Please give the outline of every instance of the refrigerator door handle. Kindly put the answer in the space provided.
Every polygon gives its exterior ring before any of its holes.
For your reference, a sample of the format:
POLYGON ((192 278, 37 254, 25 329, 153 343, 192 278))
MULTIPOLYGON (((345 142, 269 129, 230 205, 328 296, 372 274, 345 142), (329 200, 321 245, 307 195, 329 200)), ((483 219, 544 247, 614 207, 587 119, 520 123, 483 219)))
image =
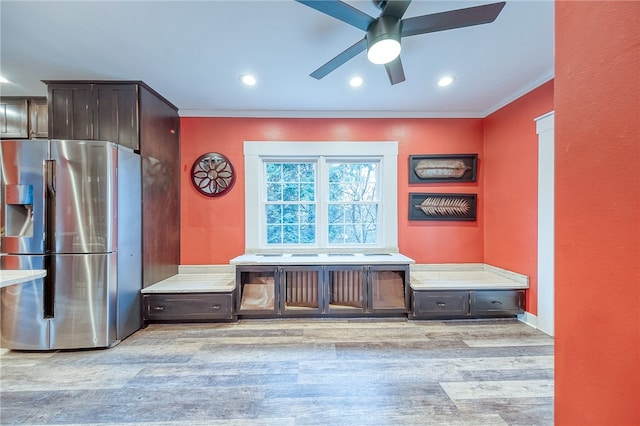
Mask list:
POLYGON ((45 160, 44 163, 45 171, 44 175, 45 177, 45 181, 46 191, 55 194, 55 181, 56 175, 55 160, 45 160))
POLYGON ((56 273, 55 262, 52 256, 44 256, 44 264, 47 274, 44 278, 43 299, 43 309, 44 319, 54 318, 55 294, 55 285, 56 273))
POLYGON ((55 188, 56 172, 56 164, 55 160, 44 160, 44 183, 45 199, 44 208, 45 226, 44 239, 45 253, 52 253, 55 249, 54 231, 55 223, 55 202, 56 192, 55 188))

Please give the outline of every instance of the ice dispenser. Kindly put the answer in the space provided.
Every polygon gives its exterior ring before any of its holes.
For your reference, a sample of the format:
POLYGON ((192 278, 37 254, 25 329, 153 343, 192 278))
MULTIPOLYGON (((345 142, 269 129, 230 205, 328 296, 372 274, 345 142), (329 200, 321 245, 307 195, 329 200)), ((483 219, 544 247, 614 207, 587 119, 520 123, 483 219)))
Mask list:
POLYGON ((15 184, 5 186, 6 217, 5 230, 6 236, 33 236, 33 185, 23 185, 15 184))

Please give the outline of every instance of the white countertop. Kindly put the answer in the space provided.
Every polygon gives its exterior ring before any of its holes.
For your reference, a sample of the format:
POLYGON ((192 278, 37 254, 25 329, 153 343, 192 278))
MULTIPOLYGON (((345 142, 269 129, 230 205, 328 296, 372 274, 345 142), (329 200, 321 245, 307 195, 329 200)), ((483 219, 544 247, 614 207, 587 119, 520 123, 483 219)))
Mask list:
POLYGON ((288 254, 275 255, 267 254, 248 254, 240 255, 229 262, 234 265, 332 265, 336 264, 340 265, 383 264, 413 264, 414 260, 399 253, 370 253, 338 254, 321 253, 315 254, 288 254))
POLYGON ((0 270, 0 288, 22 283, 28 281, 44 277, 46 276, 46 270, 0 270))
POLYGON ((201 293, 230 292, 235 289, 235 273, 180 273, 145 288, 140 291, 144 294, 163 293, 201 293))
POLYGON ((415 290, 489 290, 512 289, 527 289, 529 285, 529 280, 527 276, 507 270, 484 264, 441 264, 439 265, 415 265, 410 272, 411 287, 415 290))

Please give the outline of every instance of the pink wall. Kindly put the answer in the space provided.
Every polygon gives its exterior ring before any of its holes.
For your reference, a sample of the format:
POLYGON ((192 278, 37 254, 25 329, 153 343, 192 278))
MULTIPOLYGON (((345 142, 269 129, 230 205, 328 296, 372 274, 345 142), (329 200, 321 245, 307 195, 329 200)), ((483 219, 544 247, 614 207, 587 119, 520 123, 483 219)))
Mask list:
POLYGON ((181 207, 181 264, 223 264, 244 252, 244 175, 243 140, 261 141, 338 141, 342 140, 359 141, 393 140, 399 142, 398 183, 399 244, 401 252, 421 263, 483 262, 483 174, 482 119, 301 119, 253 118, 182 118, 181 123, 181 207), (479 180, 474 183, 447 185, 408 185, 408 155, 413 154, 434 154, 439 153, 479 153, 479 180), (431 192, 477 193, 479 200, 478 220, 474 222, 408 222, 408 192, 431 192), (214 150, 225 155, 232 161, 238 176, 234 187, 228 194, 215 198, 208 198, 196 192, 189 180, 189 174, 192 164, 201 155, 214 150))
POLYGON ((556 340, 555 421, 557 425, 640 425, 640 83, 640 2, 578 2, 556 1, 555 159, 556 235, 555 258, 556 340))
POLYGON ((553 81, 550 81, 492 114, 484 120, 484 204, 485 208, 484 237, 484 258, 486 263, 524 274, 530 277, 530 289, 527 293, 527 310, 533 314, 537 314, 537 212, 538 140, 534 119, 553 110, 553 81))

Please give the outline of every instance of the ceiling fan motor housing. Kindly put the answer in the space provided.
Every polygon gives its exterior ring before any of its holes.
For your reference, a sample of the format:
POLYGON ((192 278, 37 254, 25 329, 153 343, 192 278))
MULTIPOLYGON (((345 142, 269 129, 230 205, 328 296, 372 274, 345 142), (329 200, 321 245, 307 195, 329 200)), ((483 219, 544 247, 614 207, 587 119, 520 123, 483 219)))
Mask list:
POLYGON ((367 44, 367 49, 369 50, 377 43, 384 40, 394 40, 398 43, 398 47, 400 46, 402 23, 400 19, 394 16, 381 16, 370 24, 367 30, 366 36, 367 44))
POLYGON ((401 20, 393 16, 382 16, 372 22, 368 28, 366 36, 369 46, 370 46, 383 39, 387 39, 391 38, 400 41, 401 36, 402 24, 401 20))

